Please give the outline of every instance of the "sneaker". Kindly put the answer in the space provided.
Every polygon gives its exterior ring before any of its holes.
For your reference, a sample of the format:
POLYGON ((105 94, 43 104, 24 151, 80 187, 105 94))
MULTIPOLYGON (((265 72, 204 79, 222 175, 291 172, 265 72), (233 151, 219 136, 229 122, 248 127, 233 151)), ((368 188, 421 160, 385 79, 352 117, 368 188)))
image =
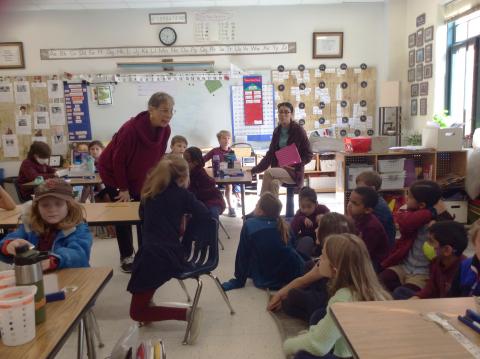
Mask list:
POLYGON ((134 255, 132 255, 121 259, 121 265, 120 265, 122 272, 127 273, 131 273, 132 271, 133 262, 134 258, 134 255))
POLYGON ((236 217, 236 213, 234 208, 229 208, 228 215, 230 217, 236 217))
MULTIPOLYGON (((198 307, 197 308, 193 318, 191 327, 189 335, 188 342, 190 344, 194 344, 198 337, 200 328, 200 323, 202 318, 203 312, 202 308, 198 307)), ((190 306, 187 310, 187 319, 190 320, 191 311, 191 307, 190 306)))

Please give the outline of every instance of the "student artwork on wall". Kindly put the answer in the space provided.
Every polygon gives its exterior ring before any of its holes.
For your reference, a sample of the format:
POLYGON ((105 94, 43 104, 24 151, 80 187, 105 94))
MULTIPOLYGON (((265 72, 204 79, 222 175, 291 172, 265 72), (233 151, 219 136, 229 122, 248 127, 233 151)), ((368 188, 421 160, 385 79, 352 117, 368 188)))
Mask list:
POLYGON ((411 99, 411 111, 410 115, 412 116, 416 116, 417 114, 417 99, 411 99))
POLYGON ((31 102, 30 89, 29 82, 27 81, 22 80, 20 81, 15 81, 14 84, 15 102, 18 104, 30 104, 31 102))
POLYGON ((427 114, 427 98, 421 98, 420 101, 420 116, 426 116, 427 114))
POLYGON ((25 115, 17 115, 16 118, 16 134, 29 135, 31 135, 32 128, 31 127, 31 116, 27 114, 23 114, 25 115))
POLYGON ((428 96, 428 82, 423 82, 419 84, 419 95, 422 96, 428 96))
POLYGON ((424 78, 427 79, 432 78, 433 74, 433 66, 432 64, 428 64, 424 66, 424 78))
POLYGON ((425 46, 425 62, 429 63, 432 62, 432 58, 433 46, 432 44, 429 44, 425 46))
POLYGON ((408 72, 408 82, 414 82, 415 80, 415 68, 411 69, 409 69, 408 72))
POLYGON ((411 97, 417 97, 419 94, 419 85, 417 84, 412 84, 411 87, 411 97))
POLYGON ((1 83, 0 81, 0 103, 6 103, 13 102, 13 87, 11 83, 2 81, 1 83))
POLYGON ((3 155, 6 158, 10 158, 19 157, 19 150, 18 139, 16 135, 14 134, 4 134, 6 135, 2 135, 3 155))
POLYGON ((97 86, 96 89, 97 101, 98 105, 111 105, 113 101, 112 96, 111 86, 97 86))
POLYGON ((433 25, 426 28, 424 34, 424 41, 427 42, 433 41, 434 37, 434 27, 433 25))
POLYGON ((409 50, 409 67, 414 67, 415 65, 415 50, 411 50, 410 52, 409 50))

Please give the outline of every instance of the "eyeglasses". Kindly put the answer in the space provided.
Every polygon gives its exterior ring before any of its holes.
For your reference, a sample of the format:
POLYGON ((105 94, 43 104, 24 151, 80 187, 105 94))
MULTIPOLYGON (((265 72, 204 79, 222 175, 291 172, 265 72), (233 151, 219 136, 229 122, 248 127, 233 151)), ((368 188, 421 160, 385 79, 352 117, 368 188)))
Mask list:
POLYGON ((177 112, 176 111, 175 109, 158 109, 159 112, 163 114, 172 115, 173 115, 177 112))
POLYGON ((290 114, 291 112, 292 111, 285 110, 281 110, 277 112, 280 114, 290 114))

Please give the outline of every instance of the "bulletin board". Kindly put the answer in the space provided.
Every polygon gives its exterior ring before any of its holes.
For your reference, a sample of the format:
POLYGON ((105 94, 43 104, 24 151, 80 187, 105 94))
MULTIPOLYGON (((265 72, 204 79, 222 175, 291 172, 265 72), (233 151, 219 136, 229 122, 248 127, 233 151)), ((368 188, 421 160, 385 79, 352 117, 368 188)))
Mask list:
POLYGON ((67 155, 67 130, 63 89, 63 83, 54 76, 11 76, 9 77, 0 77, 0 131, 1 137, 0 160, 23 160, 27 155, 30 145, 35 141, 47 142, 52 149, 52 154, 67 155))
MULTIPOLYGON (((334 68, 294 70, 290 71, 272 71, 272 82, 274 86, 275 102, 291 102, 295 109, 294 119, 308 131, 319 130, 323 129, 324 134, 337 137, 354 136, 364 136, 373 135, 374 122, 376 109, 376 68, 367 68, 364 64, 361 68, 334 68)), ((274 118, 278 118, 277 113, 274 118)))

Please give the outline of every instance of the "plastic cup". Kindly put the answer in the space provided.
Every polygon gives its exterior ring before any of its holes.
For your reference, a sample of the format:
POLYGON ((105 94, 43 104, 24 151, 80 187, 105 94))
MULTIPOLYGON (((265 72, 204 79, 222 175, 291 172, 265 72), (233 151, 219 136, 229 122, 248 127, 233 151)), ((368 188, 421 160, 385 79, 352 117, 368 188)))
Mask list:
POLYGON ((0 272, 0 290, 3 289, 15 286, 15 274, 14 270, 6 270, 0 272))
POLYGON ((18 287, 11 287, 0 290, 0 327, 1 339, 4 345, 9 346, 16 346, 24 344, 34 339, 36 334, 35 329, 35 309, 34 298, 37 288, 36 286, 22 286, 18 287))

